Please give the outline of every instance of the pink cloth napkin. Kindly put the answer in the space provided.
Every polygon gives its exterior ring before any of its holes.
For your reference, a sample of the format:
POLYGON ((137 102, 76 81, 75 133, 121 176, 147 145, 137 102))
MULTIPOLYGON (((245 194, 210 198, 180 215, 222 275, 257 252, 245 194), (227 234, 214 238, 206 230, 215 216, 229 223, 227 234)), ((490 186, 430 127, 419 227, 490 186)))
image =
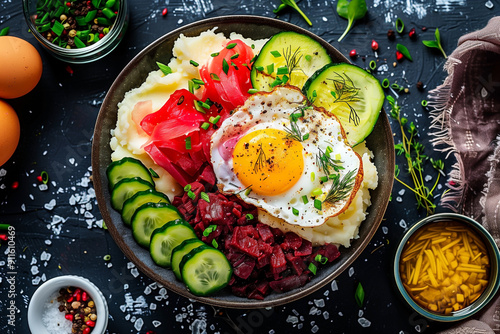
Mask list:
MULTIPOLYGON (((499 247, 500 243, 500 16, 490 20, 485 28, 465 35, 460 38, 456 49, 450 56, 444 67, 448 74, 443 84, 430 92, 429 96, 432 120, 431 131, 432 142, 436 149, 455 155, 457 162, 453 167, 449 181, 450 191, 442 198, 442 205, 479 221, 490 232, 499 247)), ((481 313, 449 330, 442 332, 447 334, 464 333, 500 333, 500 293, 494 299, 481 313)))

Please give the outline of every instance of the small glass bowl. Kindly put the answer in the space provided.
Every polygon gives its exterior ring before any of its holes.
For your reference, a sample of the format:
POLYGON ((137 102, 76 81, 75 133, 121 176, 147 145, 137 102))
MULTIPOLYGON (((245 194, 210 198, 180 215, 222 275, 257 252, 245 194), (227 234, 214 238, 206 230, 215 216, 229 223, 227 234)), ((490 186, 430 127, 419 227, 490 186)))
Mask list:
POLYGON ((68 63, 81 64, 92 62, 102 58, 108 54, 116 48, 123 38, 128 25, 129 14, 128 9, 127 0, 120 0, 120 6, 115 21, 106 35, 95 43, 81 48, 74 48, 70 49, 58 46, 47 40, 36 28, 35 21, 37 14, 37 3, 41 0, 23 0, 23 10, 25 18, 30 31, 45 49, 53 56, 58 59, 68 63))
POLYGON ((427 318, 435 321, 446 322, 452 322, 462 320, 478 312, 492 300, 499 288, 500 284, 499 276, 500 260, 500 255, 499 250, 494 240, 487 230, 478 222, 466 216, 453 213, 440 213, 427 217, 413 225, 404 235, 398 246, 395 256, 393 269, 396 285, 403 298, 414 311, 427 318), (406 244, 412 235, 425 225, 447 221, 456 221, 465 225, 473 229, 482 240, 487 250, 490 264, 490 273, 489 282, 485 289, 476 300, 466 307, 447 315, 440 314, 432 312, 416 303, 415 301, 403 286, 400 270, 401 255, 406 244))
POLYGON ((70 286, 79 288, 87 292, 95 303, 97 319, 91 334, 104 334, 107 328, 109 313, 108 306, 105 298, 101 291, 91 282, 87 279, 83 277, 70 275, 66 275, 53 278, 42 284, 34 293, 30 301, 28 309, 28 324, 32 334, 48 334, 49 332, 43 324, 43 317, 45 309, 45 305, 50 302, 50 298, 62 288, 66 288, 70 286))

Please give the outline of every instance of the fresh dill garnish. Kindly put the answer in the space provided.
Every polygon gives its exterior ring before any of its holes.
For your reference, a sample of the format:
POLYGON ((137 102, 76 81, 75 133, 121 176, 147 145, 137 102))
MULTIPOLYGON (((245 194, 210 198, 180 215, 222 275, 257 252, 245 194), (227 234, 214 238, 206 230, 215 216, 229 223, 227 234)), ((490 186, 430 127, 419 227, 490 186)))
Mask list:
POLYGON ((262 169, 264 167, 266 159, 265 153, 262 147, 262 144, 260 144, 259 147, 258 156, 254 166, 254 173, 256 173, 262 169))
POLYGON ((299 118, 304 116, 304 110, 307 109, 307 106, 303 106, 298 108, 297 107, 297 112, 292 113, 289 117, 290 121, 290 128, 285 125, 284 127, 287 134, 286 138, 288 139, 292 139, 297 141, 302 142, 308 139, 309 138, 309 134, 302 135, 301 131, 297 123, 299 119, 299 118))
POLYGON ((332 183, 331 187, 326 196, 323 202, 333 203, 337 202, 346 198, 352 190, 356 179, 357 172, 356 168, 344 174, 346 175, 341 179, 339 174, 334 174, 332 177, 332 183))
POLYGON ((348 106, 350 110, 349 117, 349 122, 352 121, 355 126, 359 125, 360 118, 355 109, 351 105, 351 103, 360 101, 358 94, 361 88, 357 88, 347 74, 343 73, 344 74, 335 73, 336 77, 326 79, 332 82, 335 88, 331 93, 334 98, 334 103, 344 103, 348 106))
POLYGON ((291 78, 292 72, 297 68, 300 61, 303 55, 301 54, 300 47, 299 47, 294 51, 292 51, 292 47, 291 44, 288 48, 283 50, 283 55, 285 59, 288 70, 289 77, 291 78))
POLYGON ((330 175, 331 174, 330 170, 332 169, 336 172, 338 172, 342 169, 344 169, 345 168, 339 165, 343 162, 342 161, 335 159, 334 159, 330 156, 330 152, 327 150, 326 152, 322 150, 322 149, 318 147, 319 152, 316 156, 316 162, 319 167, 323 170, 326 175, 330 175))

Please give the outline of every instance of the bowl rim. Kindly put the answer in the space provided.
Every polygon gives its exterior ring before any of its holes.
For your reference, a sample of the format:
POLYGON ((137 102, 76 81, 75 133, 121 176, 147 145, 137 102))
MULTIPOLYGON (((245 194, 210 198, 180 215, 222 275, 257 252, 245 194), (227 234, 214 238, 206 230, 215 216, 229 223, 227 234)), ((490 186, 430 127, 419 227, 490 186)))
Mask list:
POLYGON ((32 296, 29 303, 27 318, 30 331, 34 334, 48 334, 40 319, 37 318, 39 314, 43 316, 43 305, 47 302, 46 298, 50 296, 61 288, 63 287, 74 286, 82 289, 91 295, 94 301, 96 308, 96 312, 98 316, 95 327, 92 332, 96 334, 100 334, 104 333, 107 327, 109 315, 109 311, 106 299, 98 287, 85 277, 74 275, 64 275, 62 276, 58 276, 48 280, 38 287, 32 296))
MULTIPOLYGON (((388 168, 391 172, 387 173, 389 179, 384 186, 379 182, 379 188, 384 189, 383 198, 378 208, 372 208, 376 212, 371 214, 369 218, 374 217, 374 224, 362 240, 353 240, 358 243, 355 251, 334 270, 313 284, 296 289, 291 293, 280 294, 274 299, 255 300, 244 298, 238 298, 238 300, 230 300, 216 297, 202 297, 191 294, 188 290, 180 288, 167 280, 145 264, 129 247, 123 240, 117 240, 119 233, 116 226, 112 222, 111 209, 106 201, 104 191, 107 191, 107 185, 102 182, 106 180, 105 172, 99 159, 102 150, 100 146, 104 136, 101 130, 105 121, 104 112, 111 102, 110 94, 120 86, 120 79, 124 79, 135 66, 139 66, 142 59, 148 57, 148 53, 157 50, 161 44, 182 33, 202 27, 206 30, 232 24, 250 24, 268 26, 280 31, 286 30, 298 32, 314 38, 327 49, 333 58, 337 57, 338 61, 350 63, 348 59, 329 43, 320 37, 305 29, 290 23, 270 18, 251 15, 232 15, 215 17, 194 22, 178 28, 160 37, 148 45, 135 56, 118 75, 109 90, 101 106, 94 131, 92 150, 92 160, 93 182, 99 207, 104 220, 107 224, 108 229, 121 250, 142 272, 155 281, 161 283, 174 292, 185 297, 207 304, 220 307, 246 309, 272 307, 291 302, 306 296, 326 285, 351 265, 367 246, 378 228, 386 211, 388 204, 393 182, 395 155, 394 150, 384 151, 385 155, 378 158, 387 162, 388 168)), ((393 147, 394 143, 387 115, 382 109, 376 125, 384 131, 382 141, 393 147)), ((362 223, 360 230, 364 227, 362 223)))
POLYGON ((395 253, 393 267, 393 278, 400 293, 408 305, 415 311, 421 315, 429 319, 442 322, 453 322, 465 319, 480 311, 483 308, 493 299, 500 287, 499 273, 500 263, 500 252, 491 234, 477 221, 467 216, 457 213, 450 212, 446 213, 438 213, 427 217, 415 223, 406 231, 398 245, 395 253), (418 305, 408 293, 402 283, 399 268, 399 264, 404 246, 411 236, 422 227, 433 222, 448 221, 454 219, 464 224, 471 226, 482 238, 486 242, 489 253, 491 269, 489 284, 478 299, 468 306, 450 315, 442 315, 430 312, 418 305))

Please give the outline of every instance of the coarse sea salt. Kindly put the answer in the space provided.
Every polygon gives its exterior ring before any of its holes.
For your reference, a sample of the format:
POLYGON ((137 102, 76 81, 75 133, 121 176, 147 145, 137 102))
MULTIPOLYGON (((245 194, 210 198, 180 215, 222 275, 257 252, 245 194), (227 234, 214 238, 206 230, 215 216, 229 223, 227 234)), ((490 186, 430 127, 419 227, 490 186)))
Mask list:
POLYGON ((59 294, 57 290, 49 297, 48 302, 44 305, 44 309, 42 315, 42 323, 45 328, 49 334, 63 334, 71 333, 72 327, 72 323, 66 319, 64 313, 59 311, 59 303, 57 302, 57 298, 59 294))

